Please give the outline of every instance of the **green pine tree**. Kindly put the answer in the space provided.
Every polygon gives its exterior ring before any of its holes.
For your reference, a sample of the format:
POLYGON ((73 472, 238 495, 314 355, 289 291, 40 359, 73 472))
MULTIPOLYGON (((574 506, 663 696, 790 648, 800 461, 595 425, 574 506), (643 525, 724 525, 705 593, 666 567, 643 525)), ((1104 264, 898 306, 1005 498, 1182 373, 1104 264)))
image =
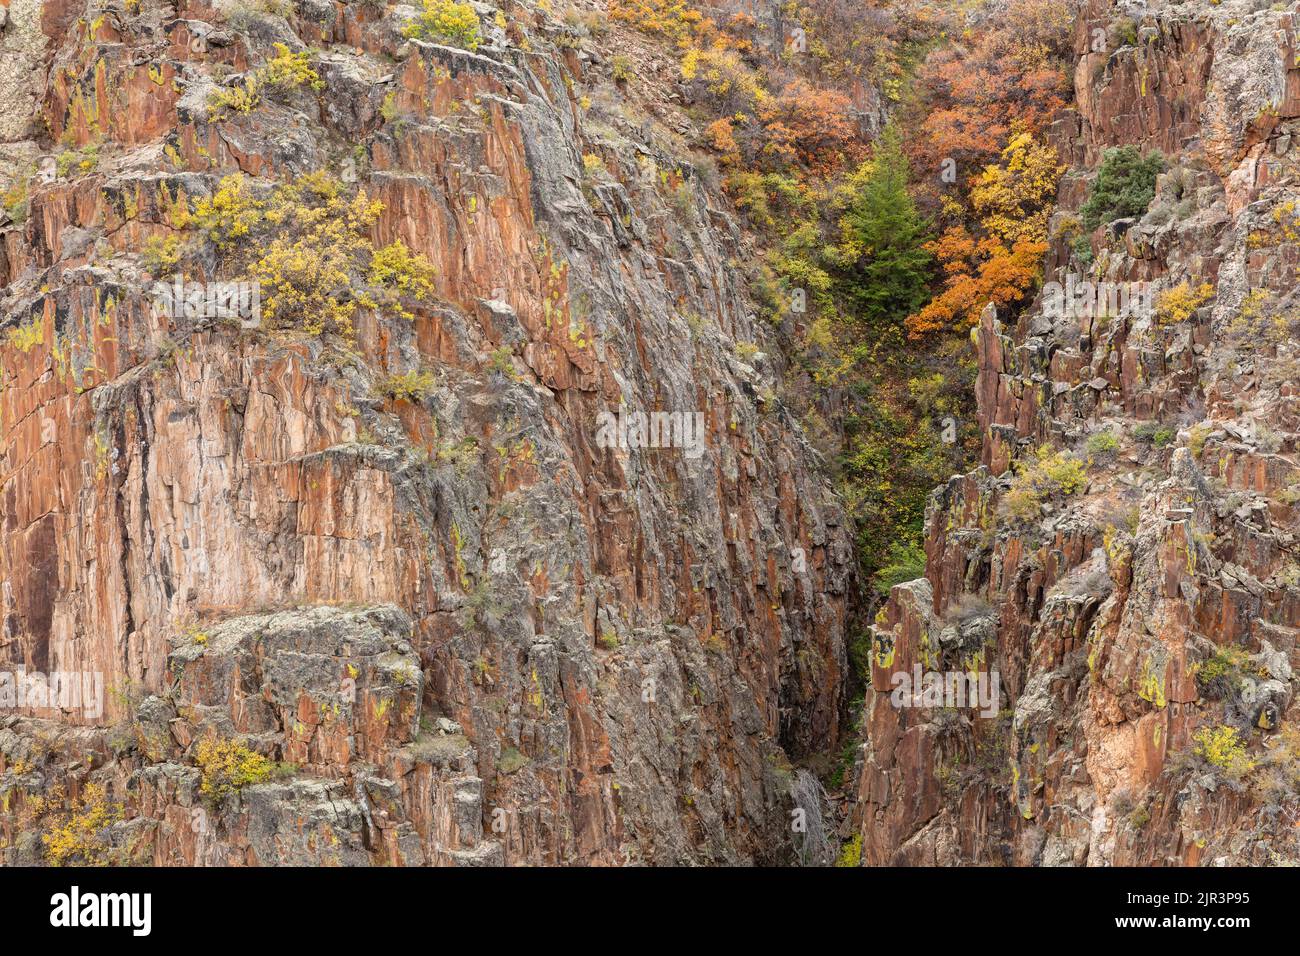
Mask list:
POLYGON ((924 246, 928 239, 928 224, 920 216, 907 189, 909 170, 897 132, 890 126, 881 136, 872 159, 862 164, 850 179, 848 207, 839 222, 841 239, 832 256, 844 272, 847 293, 855 312, 865 322, 876 326, 883 322, 897 324, 927 301, 932 258, 924 246))
POLYGON ((1081 219, 1089 231, 1120 218, 1143 216, 1154 197, 1157 176, 1165 167, 1164 157, 1158 152, 1152 152, 1144 157, 1135 146, 1128 145, 1106 150, 1088 200, 1081 209, 1081 219))

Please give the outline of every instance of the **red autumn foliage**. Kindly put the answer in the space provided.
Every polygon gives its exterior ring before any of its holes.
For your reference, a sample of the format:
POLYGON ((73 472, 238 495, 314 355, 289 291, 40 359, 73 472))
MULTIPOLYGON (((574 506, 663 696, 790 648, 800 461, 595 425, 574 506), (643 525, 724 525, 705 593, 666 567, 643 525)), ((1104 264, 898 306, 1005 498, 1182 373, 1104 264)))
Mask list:
POLYGON ((816 172, 829 172, 845 164, 860 161, 864 152, 852 114, 853 104, 848 97, 836 91, 817 88, 802 78, 796 78, 789 83, 780 94, 760 107, 759 118, 765 130, 763 153, 781 165, 798 165, 816 172))

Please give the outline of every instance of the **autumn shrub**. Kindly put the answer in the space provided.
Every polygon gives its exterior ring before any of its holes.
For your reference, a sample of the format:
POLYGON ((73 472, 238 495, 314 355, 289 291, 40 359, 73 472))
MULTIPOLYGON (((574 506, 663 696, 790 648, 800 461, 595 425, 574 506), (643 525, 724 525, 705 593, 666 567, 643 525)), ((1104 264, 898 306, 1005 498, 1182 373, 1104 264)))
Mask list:
POLYGON ((1058 165, 1056 149, 1040 141, 1018 124, 1001 154, 1001 163, 987 165, 976 179, 970 194, 972 206, 986 232, 1009 245, 1022 240, 1040 243, 1047 239, 1047 225, 1058 181, 1064 168, 1058 165))
POLYGON ((1022 124, 1016 124, 997 164, 987 165, 973 183, 970 196, 977 229, 973 234, 963 222, 951 225, 926 248, 935 255, 944 277, 942 291, 907 319, 908 331, 914 339, 949 329, 963 330, 976 324, 983 309, 991 302, 1003 309, 1024 300, 1038 283, 1042 257, 1047 250, 1047 224, 1061 171, 1054 148, 1035 138, 1022 124))
POLYGON ((609 16, 613 19, 628 23, 643 32, 668 38, 684 45, 693 34, 699 32, 707 19, 699 10, 689 6, 682 0, 611 0, 609 7, 609 16))
POLYGON ((142 265, 155 277, 166 275, 175 269, 180 262, 182 245, 180 236, 176 235, 150 237, 141 253, 142 265))
POLYGON ((30 199, 28 181, 24 178, 20 178, 0 195, 0 205, 10 216, 14 223, 21 225, 26 219, 28 214, 30 199))
POLYGON ((776 96, 764 100, 758 107, 758 118, 763 127, 762 154, 777 161, 781 166, 798 165, 817 172, 825 173, 861 157, 862 150, 852 115, 852 100, 837 91, 817 88, 797 77, 776 96))
POLYGON ((388 377, 380 383, 379 391, 390 398, 417 403, 422 401, 434 392, 436 385, 436 379, 432 372, 425 370, 421 371, 413 371, 388 377))
POLYGON ((1034 134, 1044 133, 1055 114, 1064 107, 1072 86, 1066 63, 1074 63, 1070 47, 1071 13, 1053 0, 1011 0, 997 8, 985 8, 979 28, 967 32, 961 43, 937 45, 918 67, 918 85, 926 93, 928 106, 919 125, 913 157, 950 157, 963 168, 979 168, 996 157, 1017 121, 1034 134))
POLYGON ((1250 672, 1250 660, 1248 652, 1243 648, 1232 645, 1218 648, 1212 656, 1194 665, 1193 674, 1199 690, 1206 696, 1212 699, 1222 698, 1236 692, 1242 685, 1245 678, 1250 672))
POLYGON ((218 88, 210 93, 207 101, 209 118, 219 118, 224 111, 242 114, 249 114, 261 104, 261 79, 254 74, 244 78, 233 86, 218 88))
POLYGON ((406 36, 475 51, 481 43, 478 17, 471 3, 454 0, 424 0, 423 9, 417 17, 405 30, 406 36))
POLYGON ((977 325, 983 309, 990 303, 1004 309, 1022 301, 1036 286, 1041 275, 1041 260, 1048 248, 1047 243, 1022 239, 1009 246, 990 238, 976 242, 962 227, 956 227, 930 248, 938 254, 945 276, 943 290, 905 321, 911 338, 921 338, 936 332, 952 329, 965 330, 977 325), (949 257, 954 249, 969 248, 971 258, 962 258, 959 254, 949 257))
POLYGON ((291 89, 307 86, 318 92, 326 86, 319 74, 311 65, 311 55, 308 51, 292 52, 285 43, 275 42, 273 46, 277 54, 266 63, 262 74, 267 82, 273 86, 285 89, 291 89))
POLYGON ((224 111, 247 115, 259 107, 267 90, 291 90, 306 86, 318 92, 326 87, 324 81, 311 65, 311 54, 305 51, 294 53, 283 43, 277 42, 273 44, 276 54, 261 67, 247 74, 235 85, 216 89, 210 93, 207 101, 209 116, 217 119, 224 111))
POLYGON ((193 210, 182 218, 182 225, 188 225, 201 230, 220 247, 231 245, 234 241, 249 235, 254 226, 262 222, 265 204, 253 196, 248 180, 243 175, 235 174, 222 179, 213 195, 198 199, 193 210))
POLYGON ((71 174, 83 175, 94 171, 99 163, 100 143, 91 143, 74 150, 67 150, 59 154, 56 159, 56 172, 61 177, 65 177, 71 174))
POLYGON ((120 854, 114 849, 109 833, 110 827, 123 819, 123 804, 111 802, 103 785, 87 784, 79 798, 65 806, 58 804, 62 799, 62 791, 57 789, 43 799, 38 809, 42 825, 41 840, 46 861, 54 866, 106 866, 120 861, 120 854))
POLYGON ((384 207, 362 190, 350 195, 341 183, 319 171, 257 191, 241 173, 224 178, 212 196, 199 199, 185 220, 188 226, 200 229, 260 284, 262 322, 265 327, 299 329, 315 335, 330 331, 350 338, 357 310, 384 308, 408 318, 407 300, 428 299, 433 293, 434 269, 427 259, 412 252, 400 239, 377 249, 368 236, 384 207))
POLYGON ((275 767, 272 761, 235 740, 223 739, 212 733, 199 740, 195 750, 194 759, 201 773, 200 792, 210 797, 217 798, 239 791, 246 786, 264 782, 272 777, 275 767))
POLYGON ((1245 295, 1235 314, 1228 320, 1227 331, 1236 347, 1248 350, 1279 345, 1292 337, 1295 324, 1300 317, 1298 313, 1266 308, 1269 295, 1264 289, 1253 289, 1245 295))
POLYGON ((1014 463, 1015 474, 1010 487, 1003 496, 1000 507, 1004 515, 1016 521, 1027 522, 1037 519, 1041 513, 1041 506, 1051 498, 1073 495, 1087 484, 1086 464, 1067 452, 1042 446, 1033 454, 1014 463))
POLYGON ((859 833, 846 842, 841 848, 834 866, 845 868, 853 868, 861 866, 862 852, 862 838, 859 833))
POLYGON ((1256 767, 1256 761, 1248 755, 1246 742, 1236 728, 1224 725, 1214 727, 1200 727, 1193 736, 1195 755, 1233 781, 1240 781, 1256 767))
POLYGON ((1157 323, 1161 325, 1171 325, 1183 322, 1191 318, 1197 310, 1214 295, 1214 286, 1208 283, 1203 283, 1195 289, 1191 288, 1188 282, 1184 282, 1158 294, 1155 300, 1155 311, 1157 323))
POLYGON ((690 47, 684 54, 680 66, 681 76, 688 92, 692 97, 708 103, 720 114, 755 113, 770 100, 771 95, 764 86, 759 75, 736 51, 728 49, 690 47))

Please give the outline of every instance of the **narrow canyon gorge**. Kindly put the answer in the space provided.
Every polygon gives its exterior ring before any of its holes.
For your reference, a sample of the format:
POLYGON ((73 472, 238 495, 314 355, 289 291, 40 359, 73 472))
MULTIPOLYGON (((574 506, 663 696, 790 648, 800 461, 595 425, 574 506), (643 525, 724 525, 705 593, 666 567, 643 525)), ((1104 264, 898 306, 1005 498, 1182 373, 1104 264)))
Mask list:
POLYGON ((0 861, 8 865, 308 866, 1184 866, 1300 863, 1300 750, 1294 668, 1300 664, 1300 298, 1300 7, 1258 0, 891 2, 712 0, 468 0, 0 0, 0 861), (963 674, 993 695, 982 708, 897 692, 901 675, 963 674))

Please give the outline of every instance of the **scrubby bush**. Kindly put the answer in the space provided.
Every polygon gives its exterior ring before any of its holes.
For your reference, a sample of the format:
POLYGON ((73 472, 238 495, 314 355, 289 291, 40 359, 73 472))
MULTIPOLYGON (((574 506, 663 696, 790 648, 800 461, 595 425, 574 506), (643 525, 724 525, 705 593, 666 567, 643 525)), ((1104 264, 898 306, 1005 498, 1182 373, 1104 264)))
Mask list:
POLYGON ((230 87, 221 87, 209 94, 207 103, 209 118, 218 118, 223 110, 246 115, 261 105, 261 79, 254 73, 246 77, 239 83, 230 87))
POLYGON ((158 277, 170 273, 179 264, 181 256, 181 238, 175 234, 164 237, 160 236, 151 237, 142 251, 142 263, 152 276, 158 277))
POLYGON ((1198 687, 1204 695, 1213 699, 1224 697, 1236 692, 1241 686, 1244 678, 1249 671, 1250 665, 1249 655, 1245 649, 1235 646, 1227 646, 1218 649, 1211 657, 1194 665, 1193 672, 1198 687))
POLYGON ((216 798, 238 791, 246 786, 264 782, 271 777, 275 769, 272 761, 237 741, 219 738, 213 733, 198 741, 194 756, 201 773, 200 791, 205 795, 216 798))
POLYGON ((67 806, 58 806, 63 791, 57 789, 44 799, 38 807, 43 829, 41 836, 45 858, 51 865, 106 866, 119 861, 107 831, 123 817, 123 805, 109 801, 105 788, 98 784, 88 784, 79 798, 67 806))
POLYGON ((1196 310, 1214 295, 1214 287, 1208 283, 1203 283, 1193 291, 1188 282, 1184 281, 1178 285, 1162 292, 1155 299, 1155 309, 1157 322, 1162 325, 1178 324, 1192 317, 1196 310))
POLYGON ((223 110, 246 115, 261 105, 264 90, 291 90, 306 86, 317 91, 324 89, 325 82, 311 65, 311 55, 307 51, 293 53, 286 44, 278 42, 273 44, 276 54, 260 68, 249 73, 237 85, 215 89, 208 97, 209 117, 217 118, 223 110))
POLYGON ((703 14, 698 10, 688 6, 681 0, 610 0, 609 15, 613 19, 629 23, 645 33, 667 37, 680 43, 685 42, 690 35, 698 30, 704 22, 703 14))
POLYGON ((68 150, 60 153, 56 160, 56 167, 57 173, 61 178, 72 174, 82 175, 94 171, 98 165, 100 144, 92 143, 75 150, 68 150))
POLYGON ((1136 441, 1145 444, 1150 444, 1157 448, 1164 448, 1173 442, 1177 434, 1172 427, 1156 422, 1147 421, 1140 424, 1133 430, 1133 436, 1136 441))
POLYGON ((454 0, 425 0, 422 12, 405 30, 406 36, 475 51, 481 43, 478 17, 471 3, 454 0))
POLYGON ((364 190, 348 195, 342 184, 320 171, 275 186, 261 199, 241 173, 224 178, 211 198, 201 198, 184 218, 187 225, 199 229, 236 260, 246 263, 247 273, 260 283, 262 324, 272 328, 295 328, 314 334, 330 331, 350 338, 357 309, 386 307, 409 318, 403 299, 426 299, 432 295, 434 271, 427 259, 411 252, 400 239, 376 249, 368 236, 384 205, 368 198, 364 190))
POLYGON ((277 54, 267 62, 263 74, 267 82, 274 86, 287 89, 309 86, 318 91, 324 88, 324 83, 319 74, 311 65, 311 54, 305 51, 296 53, 290 51, 287 45, 278 42, 273 44, 277 54))
POLYGON ((732 115, 744 112, 753 113, 770 101, 770 95, 763 86, 759 76, 735 50, 691 47, 683 56, 680 69, 688 91, 693 97, 708 102, 720 113, 732 115))
POLYGON ((1127 145, 1106 150, 1088 199, 1080 211, 1083 224, 1091 230, 1117 219, 1144 215, 1154 196, 1156 177, 1165 167, 1164 157, 1156 151, 1143 156, 1136 146, 1127 145))
POLYGON ((1257 762, 1248 755, 1246 743, 1235 728, 1224 725, 1216 727, 1202 727, 1193 735, 1195 755, 1220 772, 1230 780, 1239 781, 1255 768, 1257 762))
POLYGON ((1113 455, 1117 452, 1120 446, 1119 437, 1112 432, 1107 430, 1094 433, 1088 437, 1085 446, 1086 453, 1091 458, 1101 458, 1113 455))
POLYGON ((391 398, 416 403, 421 402, 431 394, 436 387, 436 380, 432 372, 427 371, 413 371, 388 377, 380 384, 379 389, 381 393, 391 398))
POLYGON ((852 868, 861 866, 862 850, 862 838, 859 833, 844 844, 834 865, 837 867, 852 868))
POLYGON ((1254 793, 1267 807, 1276 807, 1290 801, 1300 794, 1300 728, 1285 725, 1278 733, 1262 756, 1255 774, 1254 793))
POLYGON ((1001 506, 1003 513, 1014 520, 1027 522, 1039 517, 1043 503, 1052 497, 1073 495, 1087 484, 1086 464, 1067 452, 1043 446, 1031 456, 1015 463, 1015 475, 1010 488, 1003 496, 1001 506))

